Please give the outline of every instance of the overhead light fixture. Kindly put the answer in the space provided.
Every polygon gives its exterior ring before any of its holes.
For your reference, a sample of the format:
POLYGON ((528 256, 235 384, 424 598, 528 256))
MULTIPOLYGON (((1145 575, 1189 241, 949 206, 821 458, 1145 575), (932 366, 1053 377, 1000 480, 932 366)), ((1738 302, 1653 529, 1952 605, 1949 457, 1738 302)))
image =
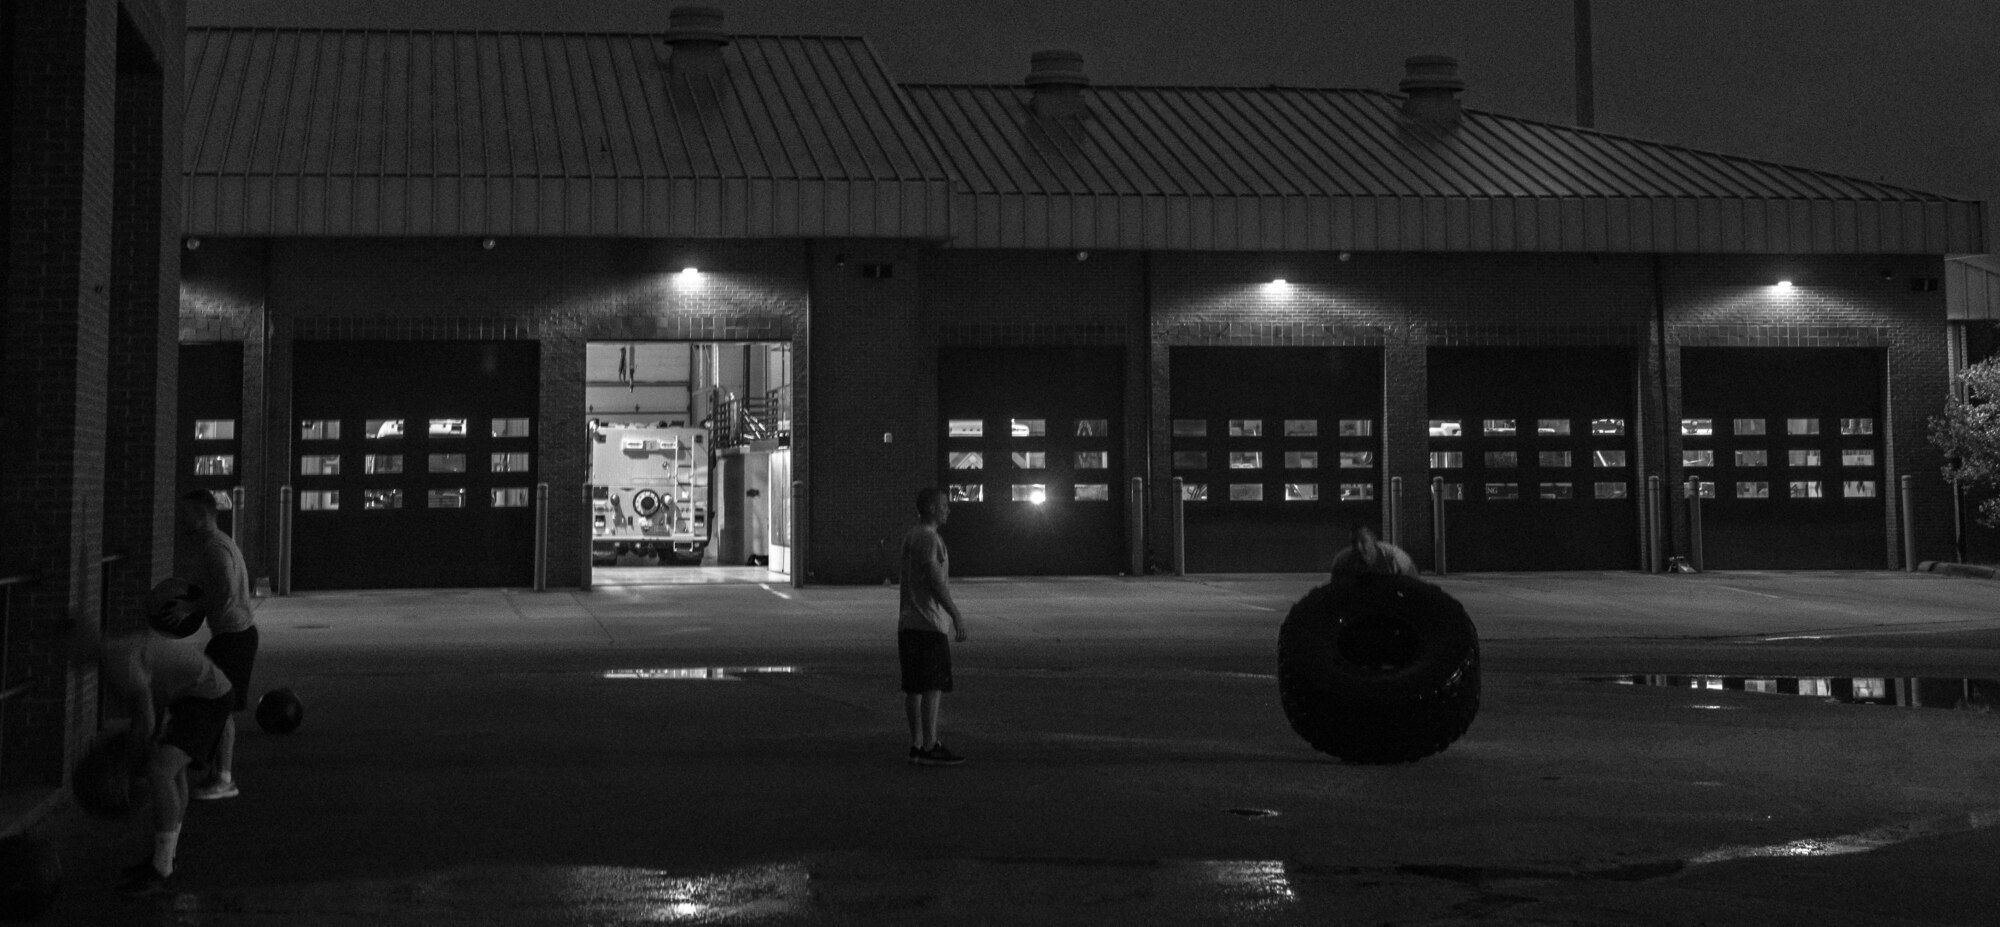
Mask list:
POLYGON ((692 265, 684 268, 675 276, 675 286, 685 288, 698 288, 702 286, 704 278, 700 270, 692 265))
POLYGON ((1283 278, 1276 278, 1264 285, 1264 289, 1268 292, 1276 293, 1283 292, 1289 289, 1289 284, 1287 280, 1283 278))
POLYGON ((1043 505, 1046 501, 1046 491, 1040 488, 1033 489, 1029 496, 1029 501, 1035 505, 1043 505))
POLYGON ((1793 282, 1789 279, 1780 279, 1775 285, 1777 288, 1784 289, 1790 288, 1793 286, 1793 282))
POLYGON ((480 243, 483 250, 493 250, 497 245, 496 239, 488 237, 482 239, 480 243))

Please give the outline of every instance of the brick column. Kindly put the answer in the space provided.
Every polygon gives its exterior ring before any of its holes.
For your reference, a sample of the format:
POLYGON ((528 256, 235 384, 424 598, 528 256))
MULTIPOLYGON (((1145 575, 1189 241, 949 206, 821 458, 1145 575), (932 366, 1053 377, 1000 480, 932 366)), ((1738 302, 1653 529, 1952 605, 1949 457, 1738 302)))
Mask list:
POLYGON ((71 620, 97 613, 96 560, 102 545, 107 338, 114 162, 116 3, 17 4, 12 14, 12 90, 5 354, 0 376, 0 509, 8 528, 0 536, 6 572, 25 569, 39 573, 40 583, 15 590, 6 629, 5 682, 40 680, 40 687, 6 707, 4 784, 55 784, 62 780, 67 718, 94 713, 94 673, 69 674, 66 656, 71 620))
POLYGON ((158 70, 129 70, 119 75, 115 147, 117 161, 112 236, 106 454, 103 489, 104 549, 128 558, 107 568, 106 621, 113 626, 137 627, 142 621, 140 605, 151 583, 170 571, 173 551, 173 500, 175 494, 177 313, 172 245, 177 230, 167 227, 162 195, 165 189, 163 139, 164 85, 158 70))

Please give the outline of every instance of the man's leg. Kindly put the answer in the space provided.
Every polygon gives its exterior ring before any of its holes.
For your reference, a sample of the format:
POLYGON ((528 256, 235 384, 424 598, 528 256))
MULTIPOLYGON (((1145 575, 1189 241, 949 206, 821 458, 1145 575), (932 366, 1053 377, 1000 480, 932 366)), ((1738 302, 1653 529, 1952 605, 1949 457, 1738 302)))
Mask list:
POLYGON ((148 764, 154 803, 154 845, 153 866, 160 876, 171 876, 179 836, 188 798, 187 768, 192 758, 179 748, 171 745, 162 745, 154 749, 148 764))
POLYGON ((192 797, 199 799, 215 799, 232 797, 239 793, 233 782, 233 757, 236 734, 235 715, 233 711, 225 720, 217 740, 217 746, 214 752, 214 767, 205 783, 192 791, 192 797))
POLYGON ((928 693, 913 693, 905 692, 906 718, 913 749, 922 750, 929 748, 929 741, 924 739, 925 731, 923 724, 923 703, 928 693))
POLYGON ((939 722, 941 707, 942 692, 938 690, 928 690, 921 695, 922 709, 921 729, 920 733, 922 749, 927 749, 939 743, 939 722))

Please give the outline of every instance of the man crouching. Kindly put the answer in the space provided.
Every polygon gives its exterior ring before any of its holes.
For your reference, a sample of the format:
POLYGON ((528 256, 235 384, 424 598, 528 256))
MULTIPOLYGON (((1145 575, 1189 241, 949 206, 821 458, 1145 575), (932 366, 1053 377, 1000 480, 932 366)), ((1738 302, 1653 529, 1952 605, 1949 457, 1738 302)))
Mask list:
POLYGON ((193 758, 211 756, 233 708, 230 683, 218 667, 195 647, 151 633, 120 633, 106 638, 99 651, 101 677, 111 712, 122 706, 130 723, 128 736, 142 754, 153 805, 154 845, 151 856, 126 869, 119 891, 137 896, 164 892, 174 871, 174 861, 189 795, 187 769, 193 758))

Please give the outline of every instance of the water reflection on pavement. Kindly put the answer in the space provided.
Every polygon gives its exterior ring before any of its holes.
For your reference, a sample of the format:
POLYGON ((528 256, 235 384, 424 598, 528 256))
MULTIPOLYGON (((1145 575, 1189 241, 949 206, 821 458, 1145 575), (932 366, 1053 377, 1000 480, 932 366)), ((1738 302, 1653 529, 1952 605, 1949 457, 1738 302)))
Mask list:
POLYGON ((1292 924, 1405 919, 1422 912, 1444 915, 1477 899, 1478 888, 1382 869, 1299 869, 1276 860, 908 860, 869 856, 836 856, 690 874, 621 866, 459 868, 406 879, 263 886, 178 894, 148 901, 76 892, 59 904, 53 917, 65 923, 208 925, 411 925, 842 924, 1292 924))

